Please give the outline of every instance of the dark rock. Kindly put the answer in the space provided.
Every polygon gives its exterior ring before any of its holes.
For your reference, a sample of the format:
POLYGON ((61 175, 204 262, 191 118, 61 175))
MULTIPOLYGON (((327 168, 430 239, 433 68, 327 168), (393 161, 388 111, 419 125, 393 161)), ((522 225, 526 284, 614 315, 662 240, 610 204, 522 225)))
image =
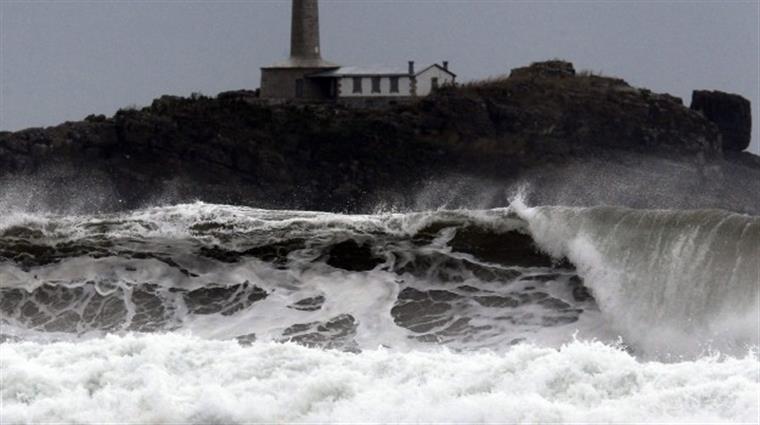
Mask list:
POLYGON ((234 91, 229 91, 220 93, 217 97, 221 100, 228 101, 236 101, 251 102, 256 100, 259 96, 258 91, 248 90, 238 90, 234 91))
MULTIPOLYGON (((147 107, 120 110, 110 119, 91 115, 87 120, 48 128, 0 133, 0 177, 35 177, 36 187, 44 188, 44 205, 65 205, 67 200, 83 196, 81 187, 99 187, 80 181, 85 178, 102 183, 109 195, 92 203, 99 212, 143 207, 159 198, 165 202, 201 201, 262 207, 340 211, 364 211, 390 192, 408 199, 430 179, 454 174, 502 181, 514 178, 527 169, 554 165, 577 158, 598 157, 601 152, 630 152, 669 156, 701 156, 708 160, 721 158, 720 134, 716 125, 701 114, 681 105, 678 99, 633 88, 620 79, 589 75, 576 75, 571 63, 551 60, 514 71, 512 77, 442 89, 419 101, 361 109, 332 104, 268 104, 251 91, 225 92, 214 98, 163 96, 147 107)), ((733 124, 720 127, 731 150, 746 145, 747 121, 740 119, 733 124)), ((728 107, 749 113, 745 103, 729 102, 728 107)))
POLYGON ((743 151, 749 146, 751 139, 752 118, 750 101, 739 95, 716 91, 695 90, 692 95, 691 109, 700 112, 708 119, 716 124, 722 136, 722 148, 727 151, 743 151))
POLYGON ((88 115, 85 119, 85 121, 90 122, 105 122, 107 118, 106 117, 105 115, 99 114, 100 115, 90 114, 92 115, 88 115))
POLYGON ((510 74, 510 78, 542 77, 557 78, 574 77, 576 74, 574 67, 572 63, 560 60, 553 60, 551 61, 537 62, 525 67, 513 69, 510 74))

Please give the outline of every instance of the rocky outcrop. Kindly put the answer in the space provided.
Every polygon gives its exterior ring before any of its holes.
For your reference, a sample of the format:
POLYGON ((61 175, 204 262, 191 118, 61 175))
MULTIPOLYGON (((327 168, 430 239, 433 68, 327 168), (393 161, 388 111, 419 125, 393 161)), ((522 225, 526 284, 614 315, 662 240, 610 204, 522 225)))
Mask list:
POLYGON ((194 96, 190 98, 163 96, 145 108, 118 111, 112 118, 97 116, 55 127, 0 134, 0 176, 34 176, 34 188, 44 186, 62 203, 104 182, 116 201, 106 208, 116 209, 136 207, 155 200, 188 201, 199 199, 210 202, 254 205, 267 208, 298 208, 347 211, 388 198, 388 194, 408 193, 429 179, 454 173, 492 179, 512 178, 527 170, 590 156, 598 158, 610 152, 637 152, 667 157, 717 159, 723 156, 719 128, 701 113, 684 107, 680 99, 633 87, 619 79, 574 72, 572 64, 554 60, 517 70, 508 78, 444 88, 430 96, 410 104, 388 105, 371 111, 332 104, 268 104, 251 91, 227 92, 215 97, 194 96))
POLYGON ((718 91, 710 91, 698 90, 693 92, 692 98, 691 109, 700 112, 708 119, 716 124, 722 136, 722 148, 727 151, 743 151, 749 146, 751 139, 751 129, 752 125, 751 108, 750 102, 741 96, 718 91))
POLYGON ((510 74, 510 78, 537 78, 548 77, 553 78, 574 77, 576 74, 573 64, 565 61, 557 60, 535 63, 529 66, 513 69, 510 74))

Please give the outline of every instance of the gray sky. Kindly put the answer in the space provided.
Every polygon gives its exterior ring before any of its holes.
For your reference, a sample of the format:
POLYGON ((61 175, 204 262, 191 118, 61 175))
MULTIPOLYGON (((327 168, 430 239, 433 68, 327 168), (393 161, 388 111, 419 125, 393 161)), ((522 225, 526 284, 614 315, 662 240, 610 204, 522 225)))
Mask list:
MULTIPOLYGON (((688 106, 692 89, 716 89, 738 93, 753 101, 753 152, 760 153, 760 4, 756 1, 518 1, 496 0, 442 1, 322 0, 321 9, 323 57, 345 65, 404 65, 410 58, 422 65, 448 58, 461 81, 508 73, 509 69, 535 61, 558 57, 574 62, 577 70, 588 69, 623 78, 633 85, 681 96, 688 106)), ((91 113, 113 114, 120 106, 149 104, 152 99, 163 94, 188 95, 194 91, 212 95, 225 90, 259 87, 259 68, 288 56, 290 0, 250 1, 18 1, 0 0, 0 130, 14 130, 80 119, 91 113)))

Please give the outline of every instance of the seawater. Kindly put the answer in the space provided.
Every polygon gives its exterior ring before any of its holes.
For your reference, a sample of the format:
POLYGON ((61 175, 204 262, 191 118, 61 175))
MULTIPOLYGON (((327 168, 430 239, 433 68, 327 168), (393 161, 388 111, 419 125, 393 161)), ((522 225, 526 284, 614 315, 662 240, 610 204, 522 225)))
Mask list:
POLYGON ((1 423, 62 423, 447 422, 488 423, 563 422, 757 422, 760 417, 760 218, 717 210, 671 211, 615 208, 527 207, 517 200, 509 208, 358 215, 264 210, 198 203, 103 215, 58 215, 18 212, 0 218, 0 370, 1 423))

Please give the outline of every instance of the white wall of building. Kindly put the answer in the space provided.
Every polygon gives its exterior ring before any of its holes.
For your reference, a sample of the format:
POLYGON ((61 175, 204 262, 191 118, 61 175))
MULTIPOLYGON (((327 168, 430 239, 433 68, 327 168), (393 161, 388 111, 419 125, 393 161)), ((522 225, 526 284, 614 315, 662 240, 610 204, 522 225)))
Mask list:
POLYGON ((390 77, 385 76, 381 77, 380 93, 372 93, 372 76, 362 76, 362 89, 361 93, 353 93, 354 83, 354 77, 344 76, 339 79, 339 88, 338 97, 402 97, 411 96, 411 78, 408 76, 399 76, 399 89, 398 93, 390 93, 391 84, 390 77))
POLYGON ((439 86, 450 84, 454 83, 454 77, 450 74, 439 68, 434 66, 417 75, 417 90, 416 92, 417 96, 426 96, 432 92, 432 79, 437 77, 439 86))

